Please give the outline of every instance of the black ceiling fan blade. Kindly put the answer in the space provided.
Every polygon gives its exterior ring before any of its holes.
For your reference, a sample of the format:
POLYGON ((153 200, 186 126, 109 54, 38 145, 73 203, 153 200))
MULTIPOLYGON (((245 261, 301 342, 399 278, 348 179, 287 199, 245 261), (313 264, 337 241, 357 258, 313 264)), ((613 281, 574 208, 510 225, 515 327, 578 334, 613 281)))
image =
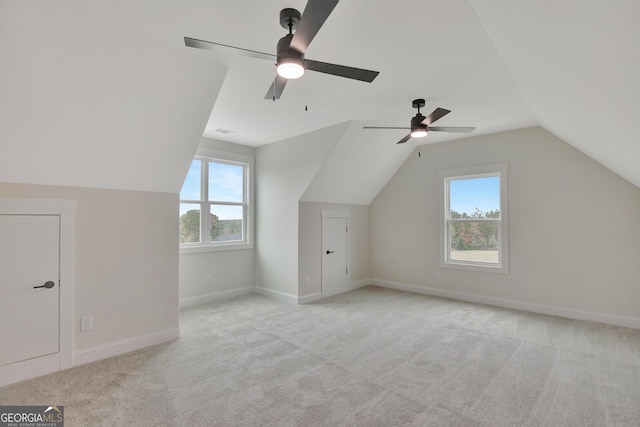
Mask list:
POLYGON ((290 47, 303 54, 317 33, 331 13, 337 4, 339 0, 308 0, 299 23, 297 25, 296 30, 291 42, 290 47))
POLYGON ((288 79, 282 77, 277 75, 274 81, 263 99, 273 99, 271 100, 279 99, 287 83, 288 79))
POLYGON ((378 76, 379 72, 375 71, 357 68, 334 64, 311 60, 305 59, 305 68, 309 70, 362 81, 371 82, 378 76))
POLYGON ((185 46, 196 48, 214 51, 221 53, 241 54, 248 57, 270 60, 275 62, 277 58, 276 55, 266 53, 242 48, 232 46, 208 41, 185 37, 184 38, 185 46))
POLYGON ((409 134, 402 139, 395 144, 399 144, 406 143, 410 138, 411 140, 411 134, 409 134))
POLYGON ((368 126, 364 126, 363 129, 399 129, 408 130, 411 128, 409 127, 384 127, 368 126))
POLYGON ((422 121, 422 124, 424 124, 428 126, 430 125, 437 120, 441 118, 452 111, 438 107, 428 116, 422 121))
POLYGON ((435 127, 429 126, 428 129, 429 131, 442 132, 468 133, 472 132, 476 128, 474 127, 435 127))

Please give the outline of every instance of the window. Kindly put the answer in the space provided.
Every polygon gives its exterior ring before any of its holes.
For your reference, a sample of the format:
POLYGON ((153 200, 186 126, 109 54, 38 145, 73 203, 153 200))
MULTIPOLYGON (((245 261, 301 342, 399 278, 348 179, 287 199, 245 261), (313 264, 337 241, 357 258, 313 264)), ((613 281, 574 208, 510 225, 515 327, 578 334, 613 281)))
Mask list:
POLYGON ((441 262, 442 267, 491 272, 508 273, 508 229, 507 206, 507 164, 453 170, 440 172, 442 217, 441 224, 442 257, 441 262))
POLYGON ((196 157, 192 162, 180 193, 180 219, 179 223, 180 235, 180 246, 183 251, 190 248, 196 251, 218 249, 233 249, 250 245, 249 198, 249 163, 200 157, 196 157))

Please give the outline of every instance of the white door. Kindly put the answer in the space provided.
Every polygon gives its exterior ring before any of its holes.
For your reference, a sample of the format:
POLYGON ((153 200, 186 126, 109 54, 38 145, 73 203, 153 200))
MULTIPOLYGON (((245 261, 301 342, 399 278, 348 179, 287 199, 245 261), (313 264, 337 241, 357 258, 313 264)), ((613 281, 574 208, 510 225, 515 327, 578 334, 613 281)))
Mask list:
POLYGON ((0 214, 0 344, 0 366, 59 352, 59 311, 60 247, 60 215, 24 215, 0 214))
POLYGON ((348 290, 348 219, 345 217, 323 217, 322 222, 322 297, 330 296, 348 290))

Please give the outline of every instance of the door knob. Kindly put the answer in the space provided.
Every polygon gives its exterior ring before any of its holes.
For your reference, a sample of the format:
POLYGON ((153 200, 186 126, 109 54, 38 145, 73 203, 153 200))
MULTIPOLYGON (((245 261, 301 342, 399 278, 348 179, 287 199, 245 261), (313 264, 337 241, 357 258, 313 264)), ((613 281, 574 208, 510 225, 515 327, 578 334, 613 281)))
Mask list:
POLYGON ((34 289, 43 288, 51 289, 52 288, 56 285, 55 284, 53 281, 47 281, 42 285, 33 287, 34 289))
POLYGON ((334 253, 334 251, 331 251, 327 250, 326 253, 327 255, 330 254, 334 253))

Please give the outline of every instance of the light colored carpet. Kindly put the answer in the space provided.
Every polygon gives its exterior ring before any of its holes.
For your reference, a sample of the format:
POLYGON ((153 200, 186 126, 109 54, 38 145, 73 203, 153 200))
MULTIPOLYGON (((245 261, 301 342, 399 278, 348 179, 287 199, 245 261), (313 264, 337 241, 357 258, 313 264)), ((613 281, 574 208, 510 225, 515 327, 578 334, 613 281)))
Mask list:
POLYGON ((367 287, 311 304, 294 307, 257 295, 182 310, 180 340, 1 388, 0 405, 65 405, 66 426, 403 426, 640 426, 640 330, 636 330, 453 301, 374 287, 367 287))

